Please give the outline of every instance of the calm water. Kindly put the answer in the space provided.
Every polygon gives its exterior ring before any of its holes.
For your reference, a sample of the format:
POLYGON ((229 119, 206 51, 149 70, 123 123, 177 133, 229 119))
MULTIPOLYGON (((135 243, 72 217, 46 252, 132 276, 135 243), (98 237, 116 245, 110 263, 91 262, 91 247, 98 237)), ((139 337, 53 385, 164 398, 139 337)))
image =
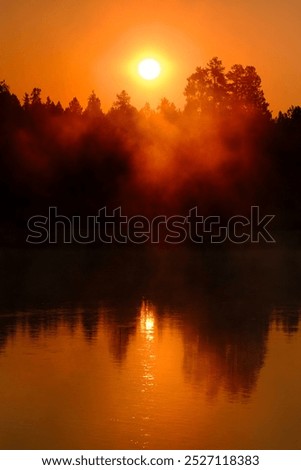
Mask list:
POLYGON ((0 385, 0 448, 5 449, 184 449, 301 448, 301 333, 299 327, 301 304, 300 280, 301 268, 301 253, 282 249, 221 251, 161 250, 97 251, 7 251, 1 254, 0 385))

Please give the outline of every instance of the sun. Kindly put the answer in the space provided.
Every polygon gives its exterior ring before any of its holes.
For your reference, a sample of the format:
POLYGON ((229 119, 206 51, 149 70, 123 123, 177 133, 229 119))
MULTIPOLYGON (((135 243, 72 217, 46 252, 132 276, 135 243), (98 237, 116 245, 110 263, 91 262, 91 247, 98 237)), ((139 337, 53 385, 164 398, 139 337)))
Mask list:
POLYGON ((141 60, 138 65, 138 72, 141 77, 146 80, 153 80, 157 78, 158 78, 161 73, 161 67, 160 63, 156 60, 152 58, 146 58, 142 60, 141 60))

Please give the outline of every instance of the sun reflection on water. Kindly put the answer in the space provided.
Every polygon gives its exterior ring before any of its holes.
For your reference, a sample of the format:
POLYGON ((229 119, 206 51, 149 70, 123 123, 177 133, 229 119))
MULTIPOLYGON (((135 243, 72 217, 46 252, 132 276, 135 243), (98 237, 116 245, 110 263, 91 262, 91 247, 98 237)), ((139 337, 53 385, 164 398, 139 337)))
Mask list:
POLYGON ((138 348, 140 359, 140 366, 139 393, 140 397, 139 402, 140 404, 139 409, 144 411, 140 418, 140 432, 139 443, 142 448, 148 448, 151 435, 151 431, 154 414, 155 399, 154 394, 157 386, 156 369, 157 353, 156 355, 157 345, 157 338, 156 311, 154 305, 149 301, 143 298, 139 311, 138 317, 139 333, 138 348))
POLYGON ((143 300, 141 305, 140 312, 140 330, 144 335, 145 333, 146 338, 149 342, 154 340, 155 326, 155 310, 153 305, 147 300, 143 300))

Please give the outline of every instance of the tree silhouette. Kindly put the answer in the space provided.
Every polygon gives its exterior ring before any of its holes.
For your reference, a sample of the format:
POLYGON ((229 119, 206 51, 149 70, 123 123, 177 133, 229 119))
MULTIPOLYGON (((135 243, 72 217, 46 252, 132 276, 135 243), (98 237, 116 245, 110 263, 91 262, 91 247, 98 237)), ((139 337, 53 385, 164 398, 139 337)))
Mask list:
POLYGON ((14 122, 15 119, 19 119, 20 112, 21 106, 20 108, 20 103, 16 95, 12 94, 9 87, 4 80, 0 82, 0 118, 3 122, 3 124, 6 128, 10 124, 14 122))
POLYGON ((149 119, 155 115, 155 112, 151 107, 149 102, 146 102, 139 112, 145 119, 149 119))
POLYGON ((162 98, 158 107, 157 106, 157 110, 159 113, 161 115, 167 120, 171 122, 175 122, 179 116, 179 113, 174 103, 169 101, 166 97, 162 98))
MULTIPOLYGON (((69 103, 69 105, 65 112, 67 112, 77 116, 81 116, 83 112, 83 109, 78 100, 75 96, 69 103)), ((99 105, 98 109, 100 109, 100 99, 99 101, 99 105)), ((95 100, 94 96, 91 101, 95 101, 95 100)), ((94 105, 91 104, 89 105, 94 107, 94 105)), ((96 99, 97 101, 97 98, 96 99)))
POLYGON ((42 89, 34 87, 32 91, 30 97, 30 103, 33 108, 35 107, 39 107, 42 103, 41 96, 41 90, 42 89))
POLYGON ((23 99, 23 109, 27 112, 29 111, 30 107, 30 98, 28 93, 25 93, 23 99))
POLYGON ((56 109, 56 107, 55 103, 51 100, 49 96, 47 96, 45 106, 46 111, 50 113, 54 113, 56 109))
POLYGON ((1 80, 3 81, 0 81, 0 93, 1 95, 6 94, 10 94, 9 86, 6 84, 5 80, 1 80))
POLYGON ((133 122, 138 115, 136 108, 131 104, 131 98, 128 93, 124 89, 118 94, 116 95, 116 99, 113 103, 112 107, 109 111, 108 116, 114 126, 125 128, 129 126, 129 122, 133 122))
POLYGON ((123 90, 118 94, 116 96, 116 100, 114 101, 112 109, 116 111, 119 111, 126 114, 130 112, 134 109, 130 102, 131 102, 131 99, 128 93, 124 90, 123 90))
POLYGON ((224 68, 220 59, 215 57, 208 62, 207 67, 197 67, 196 71, 188 79, 188 83, 183 94, 186 96, 186 111, 191 112, 196 112, 200 114, 213 113, 223 113, 230 111, 238 110, 249 113, 253 112, 270 118, 271 114, 268 109, 269 105, 266 101, 261 85, 261 79, 253 66, 248 66, 244 67, 239 64, 235 64, 228 73, 224 74, 224 68))
POLYGON ((102 117, 103 113, 101 109, 101 102, 99 98, 98 98, 93 90, 88 99, 88 103, 86 108, 84 112, 84 115, 92 119, 102 117))
POLYGON ((55 106, 54 112, 56 113, 54 114, 62 114, 64 113, 64 109, 60 101, 58 101, 55 106))
POLYGON ((226 79, 224 72, 224 68, 221 60, 215 57, 209 61, 206 67, 197 67, 195 72, 187 79, 188 83, 183 94, 186 96, 186 110, 202 113, 207 112, 213 112, 222 109, 226 101, 227 94, 226 79))
POLYGON ((239 108, 241 110, 248 112, 254 111, 265 116, 272 117, 268 109, 269 105, 266 101, 263 91, 261 88, 261 79, 257 73, 255 67, 251 66, 244 67, 239 64, 234 64, 226 76, 228 82, 227 86, 230 106, 233 109, 239 108))

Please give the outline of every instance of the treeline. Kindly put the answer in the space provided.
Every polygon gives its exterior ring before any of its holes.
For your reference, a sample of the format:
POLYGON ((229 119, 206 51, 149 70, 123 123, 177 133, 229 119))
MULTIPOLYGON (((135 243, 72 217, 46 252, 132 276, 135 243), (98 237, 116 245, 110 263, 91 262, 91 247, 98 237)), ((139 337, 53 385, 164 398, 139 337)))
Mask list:
POLYGON ((29 217, 36 214, 46 213, 49 206, 56 206, 63 214, 93 215, 103 206, 114 208, 122 205, 124 213, 149 215, 168 214, 180 214, 197 204, 203 214, 228 216, 247 213, 251 205, 260 205, 264 211, 278 215, 278 226, 284 229, 300 228, 299 211, 301 204, 299 161, 301 153, 301 106, 295 106, 273 119, 263 92, 260 78, 253 66, 234 65, 227 73, 218 57, 213 59, 204 67, 198 67, 188 79, 184 94, 186 98, 185 108, 180 110, 165 97, 154 110, 147 102, 139 111, 132 105, 130 96, 123 90, 106 114, 102 110, 100 98, 92 92, 84 109, 75 96, 66 108, 48 98, 42 101, 40 88, 34 88, 30 94, 25 94, 22 104, 4 81, 0 82, 0 200, 2 239, 10 226, 24 228, 29 217))

